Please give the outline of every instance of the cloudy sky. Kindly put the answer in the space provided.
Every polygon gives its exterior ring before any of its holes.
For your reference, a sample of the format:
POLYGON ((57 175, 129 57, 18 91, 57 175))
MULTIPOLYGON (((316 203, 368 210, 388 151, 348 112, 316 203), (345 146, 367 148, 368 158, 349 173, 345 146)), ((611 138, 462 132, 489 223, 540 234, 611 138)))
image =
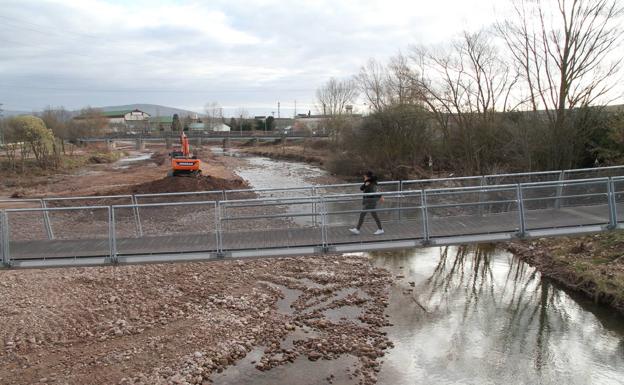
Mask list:
POLYGON ((496 0, 444 0, 426 1, 404 0, 241 0, 169 1, 75 0, 42 1, 32 0, 3 0, 0 12, 0 102, 5 110, 38 110, 48 105, 77 109, 88 105, 99 106, 138 103, 153 103, 189 109, 202 112, 204 104, 215 101, 224 107, 225 114, 230 115, 241 107, 253 114, 277 112, 277 101, 281 102, 282 117, 291 113, 296 99, 299 113, 314 108, 314 90, 330 77, 346 77, 356 73, 368 58, 384 59, 416 43, 433 44, 447 41, 463 29, 474 30, 493 22, 497 11, 496 0))

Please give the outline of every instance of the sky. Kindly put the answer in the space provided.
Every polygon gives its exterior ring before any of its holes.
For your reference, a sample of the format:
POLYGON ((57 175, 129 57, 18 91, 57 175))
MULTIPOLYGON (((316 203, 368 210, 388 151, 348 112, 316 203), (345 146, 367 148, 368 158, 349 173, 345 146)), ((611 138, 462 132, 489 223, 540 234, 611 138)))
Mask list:
POLYGON ((153 103, 203 112, 206 104, 217 101, 228 117, 243 109, 252 115, 277 114, 277 102, 282 117, 292 115, 296 100, 298 112, 315 111, 315 90, 331 77, 343 78, 354 75, 369 58, 384 60, 414 44, 438 44, 452 39, 463 30, 476 30, 494 23, 497 6, 504 0, 441 0, 429 1, 407 0, 246 0, 165 1, 77 0, 3 0, 0 9, 0 102, 5 110, 34 111, 49 106, 63 106, 68 109, 138 103, 153 103))

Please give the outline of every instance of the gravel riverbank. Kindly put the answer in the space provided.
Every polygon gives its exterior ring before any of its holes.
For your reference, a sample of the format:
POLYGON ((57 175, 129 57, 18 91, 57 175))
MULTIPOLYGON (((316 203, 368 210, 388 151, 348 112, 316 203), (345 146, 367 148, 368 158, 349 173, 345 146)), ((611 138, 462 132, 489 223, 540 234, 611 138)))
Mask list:
MULTIPOLYGON (((382 329, 388 323, 384 315, 391 278, 385 270, 373 267, 365 256, 330 256, 321 258, 285 258, 262 260, 88 268, 56 269, 0 272, 0 359, 0 383, 24 384, 41 383, 76 384, 212 384, 213 377, 255 350, 262 352, 254 365, 258 373, 287 365, 302 366, 318 361, 345 360, 350 365, 329 372, 315 371, 328 383, 341 376, 354 383, 373 384, 385 350, 393 346, 382 329)), ((292 383, 297 383, 297 373, 292 373, 292 383)))

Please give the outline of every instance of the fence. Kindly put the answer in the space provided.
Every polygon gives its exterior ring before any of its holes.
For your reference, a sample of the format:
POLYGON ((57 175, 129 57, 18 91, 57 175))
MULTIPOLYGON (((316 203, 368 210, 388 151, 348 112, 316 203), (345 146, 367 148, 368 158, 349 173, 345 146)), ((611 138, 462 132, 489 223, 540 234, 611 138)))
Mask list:
MULTIPOLYGON (((60 207, 50 207, 52 201, 31 200, 23 203, 34 207, 11 208, 0 211, 0 248, 4 265, 16 267, 105 264, 256 256, 310 254, 472 242, 506 240, 516 237, 531 237, 592 232, 624 227, 624 177, 605 177, 589 179, 545 181, 487 186, 474 186, 381 192, 373 194, 318 194, 302 197, 269 196, 242 199, 139 203, 152 195, 129 198, 133 203, 74 207, 62 207, 64 200, 53 201, 60 207), (365 222, 360 235, 354 236, 347 229, 355 225, 362 211, 362 200, 369 195, 383 196, 384 203, 366 211, 378 213, 386 233, 374 236, 375 224, 370 218, 365 222), (48 233, 47 225, 53 226, 53 237, 48 233)), ((185 197, 206 198, 212 194, 198 194, 185 197)), ((112 197, 98 197, 100 203, 112 197)))

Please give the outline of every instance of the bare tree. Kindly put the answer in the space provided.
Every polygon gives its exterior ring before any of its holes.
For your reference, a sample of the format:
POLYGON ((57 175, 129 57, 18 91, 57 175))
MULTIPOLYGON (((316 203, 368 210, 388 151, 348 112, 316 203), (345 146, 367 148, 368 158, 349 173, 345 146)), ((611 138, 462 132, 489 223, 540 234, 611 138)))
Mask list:
POLYGON ((359 73, 356 78, 357 83, 372 112, 380 112, 389 107, 400 105, 420 104, 421 99, 417 84, 415 82, 417 75, 410 66, 409 59, 401 53, 391 58, 386 66, 371 58, 366 65, 361 68, 359 73))
POLYGON ((205 125, 206 129, 210 130, 214 130, 215 126, 223 120, 222 108, 218 102, 212 102, 205 105, 206 119, 205 125))
POLYGON ((434 49, 427 47, 412 47, 412 59, 416 69, 410 73, 419 75, 413 79, 412 90, 420 94, 419 100, 432 111, 442 132, 443 146, 446 150, 446 157, 461 162, 456 166, 464 168, 466 173, 483 172, 485 166, 492 163, 494 159, 488 159, 491 155, 497 153, 494 139, 502 136, 495 133, 497 112, 508 110, 510 101, 510 92, 517 79, 513 71, 500 57, 490 40, 488 32, 483 31, 476 33, 464 33, 461 38, 448 48, 442 49, 434 49))
POLYGON ((325 115, 329 115, 333 117, 344 115, 346 111, 346 107, 354 102, 358 95, 358 92, 356 83, 353 79, 338 80, 334 78, 330 78, 325 85, 324 85, 316 91, 317 101, 320 105, 316 108, 325 115))
POLYGON ((69 127, 69 123, 71 120, 71 113, 62 107, 54 108, 49 106, 41 113, 40 117, 48 128, 52 130, 54 136, 60 139, 61 150, 65 155, 65 140, 71 139, 69 127))
POLYGON ((417 104, 421 101, 420 94, 416 81, 417 75, 415 71, 411 68, 407 57, 400 53, 390 59, 388 65, 388 72, 386 78, 386 88, 387 98, 392 106, 417 104))
POLYGON ((388 71, 386 67, 375 59, 370 59, 365 65, 361 67, 360 71, 356 78, 358 85, 372 112, 380 112, 390 104, 388 99, 387 84, 388 71))
POLYGON ((615 53, 622 40, 621 18, 623 10, 620 0, 575 0, 537 1, 514 0, 513 7, 515 17, 497 24, 497 28, 519 68, 528 91, 531 107, 534 111, 543 110, 550 125, 551 161, 550 168, 573 167, 575 142, 582 141, 584 134, 567 122, 567 110, 590 105, 607 96, 614 85, 623 58, 621 53, 615 53))

